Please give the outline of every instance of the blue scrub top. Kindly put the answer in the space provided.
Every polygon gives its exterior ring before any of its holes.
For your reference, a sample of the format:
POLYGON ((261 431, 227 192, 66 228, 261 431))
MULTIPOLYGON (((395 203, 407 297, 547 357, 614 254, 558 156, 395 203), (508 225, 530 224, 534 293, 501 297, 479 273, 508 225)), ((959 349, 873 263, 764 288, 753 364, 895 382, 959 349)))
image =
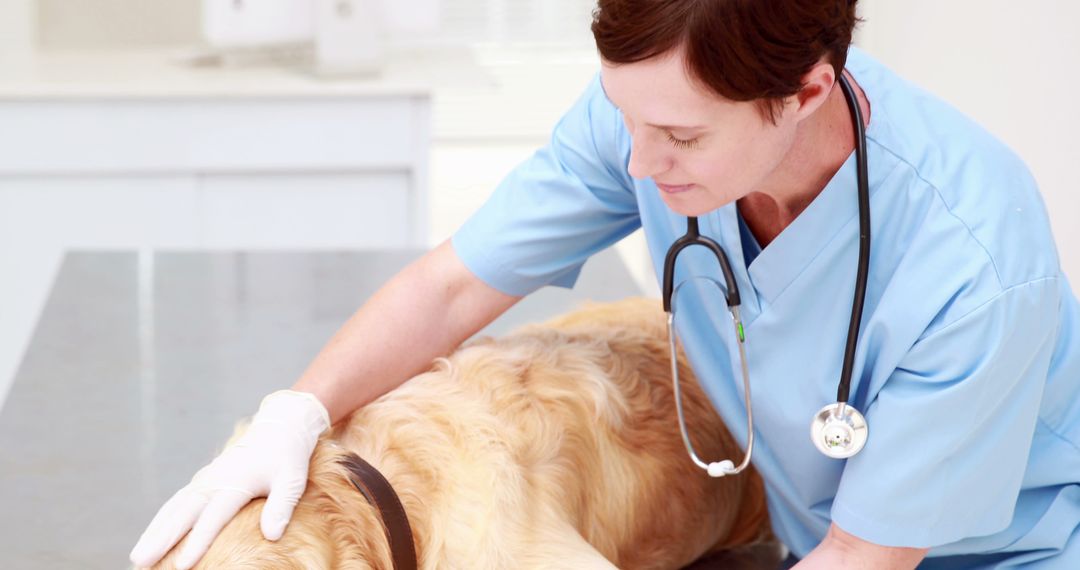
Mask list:
MULTIPOLYGON (((853 154, 811 204, 764 249, 759 248, 732 203, 700 217, 701 230, 727 250, 741 293, 756 435, 753 462, 765 480, 771 521, 779 538, 800 558, 808 554, 824 537, 831 520, 858 537, 881 545, 932 548, 920 568, 1080 568, 1080 307, 1061 270, 1045 210, 1032 175, 1012 151, 953 108, 902 79, 854 46, 847 66, 871 104, 871 122, 867 131, 873 241, 868 286, 849 399, 869 422, 869 441, 861 453, 847 460, 826 459, 809 440, 809 424, 816 411, 835 400, 850 316, 858 254, 857 186, 853 154)), ((627 174, 631 142, 618 110, 606 99, 597 77, 555 128, 550 144, 515 169, 451 240, 457 253, 475 275, 502 292, 521 296, 545 285, 572 286, 586 258, 643 226, 659 279, 667 249, 686 229, 686 219, 665 207, 651 179, 635 180, 627 174)), ((679 337, 705 390, 741 445, 746 443, 746 417, 739 360, 730 315, 715 287, 693 279, 676 299, 679 337)), ((721 279, 715 258, 703 248, 691 248, 679 257, 677 280, 699 275, 721 279)))

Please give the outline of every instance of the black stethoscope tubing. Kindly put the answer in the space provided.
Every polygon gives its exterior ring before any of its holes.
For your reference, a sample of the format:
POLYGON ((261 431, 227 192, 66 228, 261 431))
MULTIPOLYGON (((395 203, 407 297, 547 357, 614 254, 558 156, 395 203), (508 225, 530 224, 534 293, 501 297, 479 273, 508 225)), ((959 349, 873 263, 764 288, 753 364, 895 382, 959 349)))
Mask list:
POLYGON ((851 378, 864 305, 869 266, 871 235, 870 207, 866 141, 864 122, 856 95, 846 79, 841 75, 840 82, 851 112, 855 128, 855 145, 858 191, 860 234, 860 247, 853 303, 841 378, 838 388, 837 401, 843 403, 848 402, 851 378))

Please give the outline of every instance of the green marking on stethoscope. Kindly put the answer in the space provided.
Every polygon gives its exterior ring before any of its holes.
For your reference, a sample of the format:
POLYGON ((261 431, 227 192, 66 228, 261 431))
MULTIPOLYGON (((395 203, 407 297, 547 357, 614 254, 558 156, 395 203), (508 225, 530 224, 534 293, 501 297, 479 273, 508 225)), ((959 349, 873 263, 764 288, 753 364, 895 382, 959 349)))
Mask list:
POLYGON ((744 332, 742 323, 740 321, 737 325, 737 329, 739 337, 740 342, 745 342, 744 332))

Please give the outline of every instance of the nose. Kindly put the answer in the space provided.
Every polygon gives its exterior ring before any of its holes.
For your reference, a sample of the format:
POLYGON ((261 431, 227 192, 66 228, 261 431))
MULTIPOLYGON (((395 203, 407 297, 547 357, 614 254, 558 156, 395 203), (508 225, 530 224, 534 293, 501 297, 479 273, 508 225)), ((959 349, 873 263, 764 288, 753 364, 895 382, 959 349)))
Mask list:
POLYGON ((651 177, 666 171, 671 167, 670 159, 664 153, 662 147, 658 148, 655 142, 648 140, 648 133, 640 132, 636 136, 632 135, 631 153, 628 165, 628 172, 633 178, 640 179, 651 177))

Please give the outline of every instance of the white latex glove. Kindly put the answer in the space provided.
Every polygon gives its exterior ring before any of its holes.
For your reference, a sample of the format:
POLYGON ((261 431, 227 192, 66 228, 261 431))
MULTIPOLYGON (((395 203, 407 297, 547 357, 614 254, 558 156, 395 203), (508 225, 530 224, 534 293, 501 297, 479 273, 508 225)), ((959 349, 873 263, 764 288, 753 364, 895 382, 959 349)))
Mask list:
POLYGON ((260 518, 263 536, 272 541, 280 538, 306 485, 310 459, 320 434, 330 426, 328 412, 313 394, 282 389, 265 397, 246 432, 208 465, 197 472, 190 483, 179 491, 162 506, 129 555, 136 567, 153 566, 190 531, 190 535, 177 561, 178 570, 186 570, 196 564, 228 521, 254 497, 268 496, 260 518))

